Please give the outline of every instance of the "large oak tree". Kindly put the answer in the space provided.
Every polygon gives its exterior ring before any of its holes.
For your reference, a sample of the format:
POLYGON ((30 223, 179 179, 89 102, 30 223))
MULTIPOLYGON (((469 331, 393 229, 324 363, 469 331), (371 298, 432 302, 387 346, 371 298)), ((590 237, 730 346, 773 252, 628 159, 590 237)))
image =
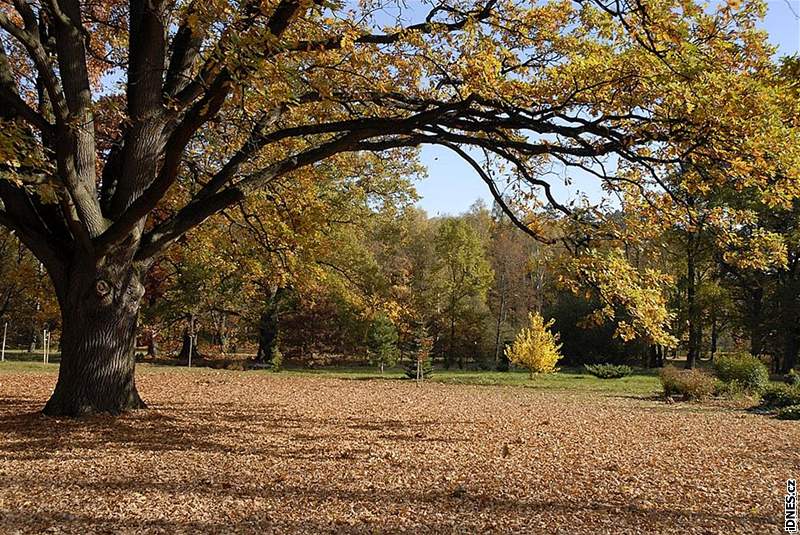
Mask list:
MULTIPOLYGON (((595 176, 612 190, 624 182, 653 188, 679 164, 725 168, 724 179, 754 185, 771 165, 784 124, 772 120, 769 86, 763 82, 770 52, 754 24, 764 8, 760 2, 731 2, 711 11, 689 0, 605 0, 522 2, 507 0, 450 0, 422 2, 410 11, 401 3, 366 1, 359 4, 322 0, 114 0, 107 2, 71 0, 4 0, 0 6, 1 224, 14 230, 46 267, 58 297, 63 317, 62 357, 57 385, 43 412, 52 415, 78 415, 100 411, 115 413, 144 406, 134 382, 134 341, 145 271, 160 254, 202 221, 259 193, 272 181, 302 176, 304 168, 335 164, 346 155, 436 144, 454 151, 472 165, 513 220, 534 237, 539 227, 501 195, 506 180, 514 184, 520 200, 541 198, 572 220, 597 219, 591 210, 574 210, 551 194, 553 169, 582 169, 582 177, 595 176)), ((772 182, 777 195, 793 195, 788 185, 772 182)), ((710 187, 715 179, 707 176, 689 187, 710 187)))

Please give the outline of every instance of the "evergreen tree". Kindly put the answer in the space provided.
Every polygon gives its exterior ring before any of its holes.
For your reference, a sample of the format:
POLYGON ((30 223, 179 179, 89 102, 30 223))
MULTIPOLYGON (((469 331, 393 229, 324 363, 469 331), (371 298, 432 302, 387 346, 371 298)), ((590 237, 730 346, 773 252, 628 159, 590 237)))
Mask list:
POLYGON ((368 342, 370 359, 371 363, 380 367, 382 374, 385 366, 394 366, 397 361, 399 352, 397 347, 398 337, 397 329, 392 322, 387 316, 380 314, 371 322, 368 335, 368 342))

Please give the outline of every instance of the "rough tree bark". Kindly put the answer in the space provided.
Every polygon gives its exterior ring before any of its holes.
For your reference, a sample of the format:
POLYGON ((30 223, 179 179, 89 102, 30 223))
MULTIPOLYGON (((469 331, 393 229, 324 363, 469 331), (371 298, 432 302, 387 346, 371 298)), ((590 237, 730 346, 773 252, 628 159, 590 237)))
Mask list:
POLYGON ((61 362, 56 387, 43 411, 46 415, 75 417, 98 412, 118 414, 127 410, 145 408, 144 403, 137 392, 134 375, 136 329, 141 300, 144 293, 141 271, 126 262, 115 262, 100 266, 93 266, 77 260, 63 278, 54 278, 61 308, 63 331, 61 342, 61 362))

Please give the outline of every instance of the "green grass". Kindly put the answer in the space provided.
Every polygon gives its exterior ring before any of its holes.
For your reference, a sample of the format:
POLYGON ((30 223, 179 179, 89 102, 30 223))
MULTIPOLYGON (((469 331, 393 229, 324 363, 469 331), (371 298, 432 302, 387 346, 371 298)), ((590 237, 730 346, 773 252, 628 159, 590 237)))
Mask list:
MULTIPOLYGON (((484 371, 438 370, 426 381, 445 384, 489 386, 510 386, 564 390, 575 390, 621 394, 652 395, 660 391, 660 383, 656 372, 647 370, 637 370, 630 376, 618 379, 600 379, 579 369, 566 369, 554 374, 544 375, 530 379, 528 373, 523 371, 500 372, 484 371)), ((312 370, 304 369, 290 369, 279 373, 285 376, 320 376, 334 378, 356 380, 406 380, 402 371, 395 369, 387 370, 383 375, 374 369, 362 367, 343 368, 338 367, 312 370)), ((255 373, 274 373, 266 370, 255 373)))
POLYGON ((58 364, 56 363, 45 364, 40 361, 13 361, 7 360, 0 363, 0 374, 9 373, 54 373, 58 371, 58 364))
MULTIPOLYGON (((5 354, 6 361, 14 361, 37 362, 41 363, 43 359, 43 354, 42 350, 38 349, 34 352, 30 352, 26 350, 16 349, 6 349, 5 354)), ((60 359, 60 352, 54 351, 49 353, 49 361, 57 363, 60 359)))
POLYGON ((564 370, 556 373, 538 376, 531 379, 528 373, 520 371, 508 372, 461 372, 447 371, 434 374, 432 381, 448 384, 516 386, 549 389, 578 390, 600 392, 637 394, 647 395, 656 393, 660 388, 660 383, 658 377, 652 374, 636 374, 618 379, 600 379, 590 374, 572 370, 564 370))

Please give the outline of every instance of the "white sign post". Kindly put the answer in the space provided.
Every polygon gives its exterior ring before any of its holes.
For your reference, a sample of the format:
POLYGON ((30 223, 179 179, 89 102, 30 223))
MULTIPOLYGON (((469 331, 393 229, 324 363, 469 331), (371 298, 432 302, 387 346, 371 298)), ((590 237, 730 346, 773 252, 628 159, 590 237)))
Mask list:
POLYGON ((49 359, 50 337, 50 332, 45 328, 43 331, 42 347, 43 349, 43 364, 49 364, 49 359))
POLYGON ((189 343, 188 366, 191 369, 194 337, 194 323, 193 318, 190 322, 189 343))
POLYGON ((7 332, 8 322, 5 322, 4 327, 3 337, 2 344, 2 349, 0 353, 0 361, 5 361, 5 352, 6 346, 7 332))
POLYGON ((188 367, 191 367, 192 363, 192 359, 193 353, 196 349, 196 341, 195 337, 196 329, 196 322, 194 313, 191 313, 189 317, 189 348, 188 363, 188 367))

